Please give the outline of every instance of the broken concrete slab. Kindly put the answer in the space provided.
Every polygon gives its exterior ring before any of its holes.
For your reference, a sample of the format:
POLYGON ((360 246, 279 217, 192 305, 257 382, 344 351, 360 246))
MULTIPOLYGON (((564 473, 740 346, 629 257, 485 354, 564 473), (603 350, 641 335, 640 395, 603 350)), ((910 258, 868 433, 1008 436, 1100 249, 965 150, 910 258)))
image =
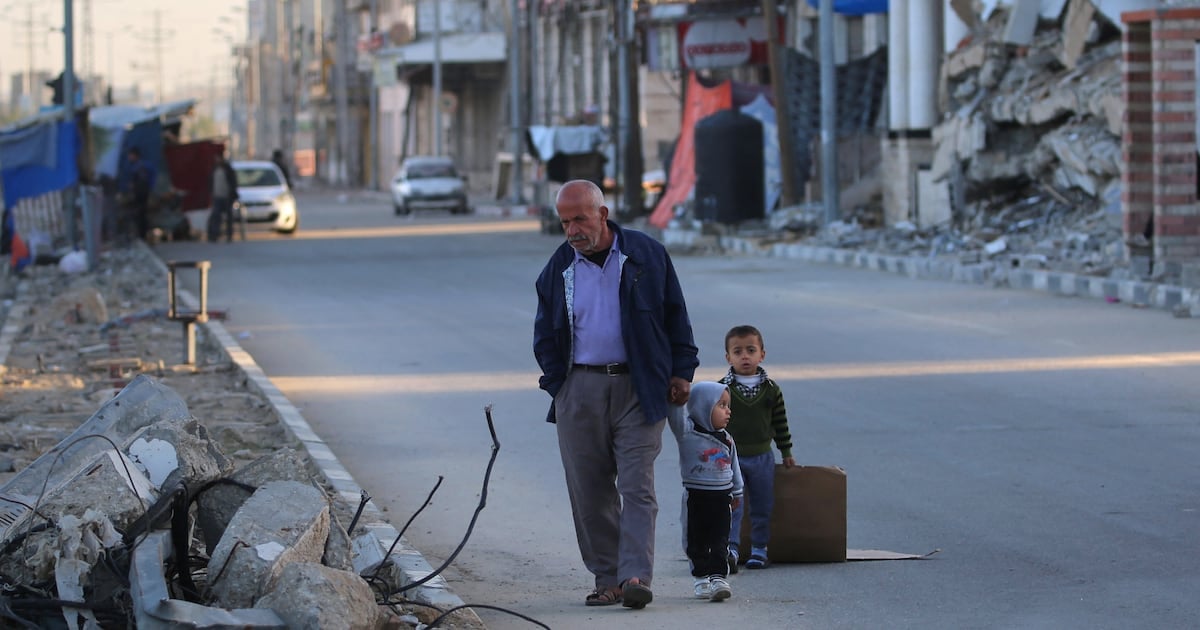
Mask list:
POLYGON ((329 506, 324 493, 308 484, 292 481, 276 481, 262 485, 238 510, 213 552, 209 562, 209 585, 221 607, 236 608, 252 606, 287 565, 296 562, 321 562, 329 530, 329 506))
POLYGON ((313 476, 300 454, 292 448, 284 448, 260 458, 233 472, 228 478, 229 482, 213 486, 201 494, 197 500, 199 508, 197 521, 209 555, 213 553, 233 517, 257 488, 274 481, 308 482, 313 476))
POLYGON ((377 627, 382 617, 373 592, 367 582, 355 573, 308 562, 295 562, 284 567, 270 590, 256 602, 255 608, 272 608, 286 623, 288 628, 306 630, 345 629, 368 629, 377 627))
POLYGON ((113 399, 107 402, 65 440, 53 449, 43 454, 0 489, 0 495, 16 501, 0 502, 0 542, 7 542, 22 526, 32 513, 31 506, 38 502, 38 497, 52 493, 76 478, 102 453, 111 450, 110 440, 123 450, 145 427, 162 420, 185 421, 191 419, 187 406, 175 392, 150 377, 139 375, 113 399), (103 435, 107 440, 92 436, 103 435))

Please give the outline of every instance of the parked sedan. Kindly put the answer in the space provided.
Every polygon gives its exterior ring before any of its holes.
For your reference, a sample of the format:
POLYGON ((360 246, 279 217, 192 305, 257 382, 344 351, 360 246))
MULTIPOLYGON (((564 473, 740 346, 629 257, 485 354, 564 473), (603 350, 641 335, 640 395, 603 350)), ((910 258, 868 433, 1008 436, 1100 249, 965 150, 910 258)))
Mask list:
POLYGON ((391 184, 395 215, 406 215, 415 209, 446 209, 454 213, 466 213, 470 211, 466 189, 465 177, 459 174, 450 158, 430 156, 415 156, 406 159, 395 175, 391 184))
POLYGON ((271 223, 274 230, 287 234, 293 233, 298 227, 299 221, 295 198, 281 170, 271 161, 231 161, 237 176, 240 211, 248 223, 271 223))

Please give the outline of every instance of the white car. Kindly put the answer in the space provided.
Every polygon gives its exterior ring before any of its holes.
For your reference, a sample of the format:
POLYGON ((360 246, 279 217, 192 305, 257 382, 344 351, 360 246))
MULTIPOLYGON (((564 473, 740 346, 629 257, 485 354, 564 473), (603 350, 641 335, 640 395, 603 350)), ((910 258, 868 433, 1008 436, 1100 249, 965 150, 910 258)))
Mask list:
POLYGON ((458 173, 452 160, 447 157, 420 156, 406 158, 395 175, 391 183, 394 210, 396 215, 407 215, 415 209, 447 209, 454 213, 466 213, 470 211, 466 187, 466 178, 458 173))
POLYGON ((295 198, 282 172, 277 165, 269 161, 249 161, 238 160, 230 162, 237 176, 239 202, 237 212, 241 212, 247 223, 272 223, 273 229, 280 233, 289 234, 295 232, 298 227, 299 222, 295 198))

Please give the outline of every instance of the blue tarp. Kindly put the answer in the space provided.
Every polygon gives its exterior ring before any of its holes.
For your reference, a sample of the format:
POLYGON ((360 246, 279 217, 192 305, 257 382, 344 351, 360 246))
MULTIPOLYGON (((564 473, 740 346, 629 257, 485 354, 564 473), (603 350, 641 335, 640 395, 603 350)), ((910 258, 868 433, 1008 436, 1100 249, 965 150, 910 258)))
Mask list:
MULTIPOLYGON (((888 0, 834 0, 834 12, 845 15, 858 16, 875 13, 888 13, 888 0)), ((820 0, 808 0, 810 5, 815 8, 819 8, 820 4, 820 0)))
POLYGON ((51 168, 57 163, 57 125, 43 122, 10 131, 0 132, 0 170, 35 165, 51 168))
POLYGON ((29 164, 12 168, 0 167, 0 176, 3 182, 4 206, 10 208, 22 199, 29 198, 64 189, 78 181, 79 176, 76 159, 80 150, 80 140, 75 121, 63 121, 44 123, 50 125, 57 125, 56 140, 57 162, 52 168, 39 164, 29 164))

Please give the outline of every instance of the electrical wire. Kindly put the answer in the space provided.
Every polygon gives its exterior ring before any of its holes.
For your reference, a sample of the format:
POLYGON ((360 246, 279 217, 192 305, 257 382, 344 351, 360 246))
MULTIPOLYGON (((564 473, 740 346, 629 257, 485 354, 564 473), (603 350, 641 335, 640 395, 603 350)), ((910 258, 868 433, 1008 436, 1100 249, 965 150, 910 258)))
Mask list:
POLYGON ((533 618, 511 610, 496 606, 481 604, 462 604, 464 605, 454 607, 446 611, 424 627, 430 629, 438 627, 443 620, 458 610, 470 608, 478 608, 498 611, 506 613, 522 619, 545 629, 550 630, 549 626, 533 618))

